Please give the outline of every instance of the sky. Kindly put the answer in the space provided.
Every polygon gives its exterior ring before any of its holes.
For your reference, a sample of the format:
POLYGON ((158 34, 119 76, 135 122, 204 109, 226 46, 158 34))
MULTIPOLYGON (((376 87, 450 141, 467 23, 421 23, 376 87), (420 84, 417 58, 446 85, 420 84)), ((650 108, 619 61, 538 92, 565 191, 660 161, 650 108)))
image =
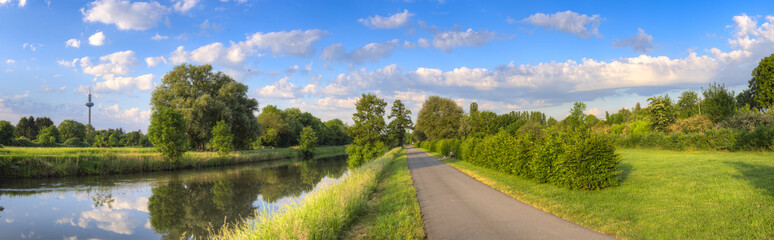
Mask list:
POLYGON ((258 100, 261 108, 270 104, 282 108, 297 107, 325 120, 338 118, 351 124, 354 104, 362 93, 373 93, 389 103, 399 98, 416 116, 425 98, 435 95, 452 98, 467 111, 469 103, 476 101, 480 109, 503 113, 514 111, 542 111, 555 118, 564 119, 574 101, 586 102, 589 114, 604 117, 605 111, 615 112, 655 95, 668 94, 675 99, 684 90, 699 90, 716 81, 738 92, 746 88, 752 70, 762 58, 774 54, 774 5, 766 1, 530 1, 331 1, 177 0, 143 1, 113 0, 81 1, 0 0, 0 119, 16 123, 21 116, 48 116, 56 123, 69 119, 87 123, 88 110, 85 106, 89 87, 94 91, 92 124, 98 129, 115 128, 146 131, 151 113, 150 96, 166 72, 180 64, 209 64, 249 87, 248 96, 258 100))

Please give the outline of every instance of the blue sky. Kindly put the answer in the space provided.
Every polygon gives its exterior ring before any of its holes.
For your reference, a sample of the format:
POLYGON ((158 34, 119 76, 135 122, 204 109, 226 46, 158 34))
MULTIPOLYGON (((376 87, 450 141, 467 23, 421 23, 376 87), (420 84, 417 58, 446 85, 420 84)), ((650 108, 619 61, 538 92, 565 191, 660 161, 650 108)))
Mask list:
POLYGON ((385 1, 312 1, 308 2, 233 0, 212 1, 196 0, 128 1, 116 0, 76 1, 0 0, 0 119, 16 123, 21 116, 49 116, 57 123, 70 118, 86 123, 85 91, 91 86, 96 94, 93 121, 96 128, 147 129, 150 112, 149 100, 154 87, 171 68, 179 63, 210 64, 249 86, 249 96, 258 99, 261 106, 298 107, 326 120, 338 118, 350 123, 356 99, 363 92, 372 92, 390 102, 401 98, 416 115, 424 99, 435 94, 453 99, 466 108, 474 100, 484 109, 499 112, 538 110, 560 119, 565 117, 572 102, 583 101, 589 105, 589 113, 601 116, 666 92, 675 97, 684 89, 698 90, 711 82, 723 83, 737 91, 745 89, 752 69, 762 57, 774 54, 774 5, 763 1, 646 1, 642 2, 610 1, 385 1))

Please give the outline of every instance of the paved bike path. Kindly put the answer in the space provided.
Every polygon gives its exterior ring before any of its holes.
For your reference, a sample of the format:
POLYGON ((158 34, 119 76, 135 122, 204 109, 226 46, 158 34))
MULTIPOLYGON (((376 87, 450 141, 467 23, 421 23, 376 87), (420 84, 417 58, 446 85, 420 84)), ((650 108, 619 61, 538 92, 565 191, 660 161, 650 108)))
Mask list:
POLYGON ((418 149, 412 147, 408 149, 408 166, 415 186, 423 220, 428 239, 615 239, 614 237, 597 232, 555 216, 533 207, 494 189, 447 165, 418 149))

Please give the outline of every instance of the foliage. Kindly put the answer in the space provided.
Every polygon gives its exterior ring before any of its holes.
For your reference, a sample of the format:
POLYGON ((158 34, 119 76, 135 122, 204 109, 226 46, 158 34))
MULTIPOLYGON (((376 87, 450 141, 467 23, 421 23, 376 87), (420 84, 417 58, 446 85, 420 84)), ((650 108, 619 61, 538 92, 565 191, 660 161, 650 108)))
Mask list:
POLYGON ((86 147, 91 146, 77 138, 68 138, 70 139, 65 140, 63 144, 61 144, 67 147, 86 147))
POLYGON ((356 103, 356 113, 353 114, 354 125, 350 129, 349 135, 353 138, 353 143, 347 146, 347 152, 349 156, 348 162, 351 167, 357 167, 368 161, 377 157, 384 153, 387 149, 383 141, 382 134, 385 128, 384 116, 386 103, 381 99, 372 94, 362 94, 360 99, 356 103))
POLYGON ((587 106, 585 103, 581 102, 575 102, 572 107, 570 111, 570 114, 566 119, 567 124, 572 128, 576 128, 580 126, 584 125, 585 116, 584 112, 586 111, 587 106))
POLYGON ((306 157, 312 157, 317 144, 317 135, 314 130, 311 126, 307 126, 302 129, 300 136, 299 143, 299 149, 303 152, 306 157))
POLYGON ((460 137, 459 133, 463 112, 462 108, 454 101, 448 98, 444 98, 437 96, 430 96, 424 103, 418 114, 415 130, 420 131, 426 136, 428 140, 438 140, 448 138, 456 138, 460 137))
POLYGON ((713 122, 718 123, 733 115, 736 104, 733 91, 727 90, 723 84, 712 83, 707 88, 702 90, 703 98, 701 105, 701 110, 702 114, 710 118, 713 122))
POLYGON ((65 120, 59 124, 58 130, 61 134, 61 138, 64 139, 76 138, 80 140, 84 140, 86 133, 86 126, 79 122, 72 120, 65 120))
POLYGON ((649 104, 648 108, 652 122, 652 125, 656 130, 663 131, 676 120, 676 112, 668 95, 663 96, 657 96, 649 98, 648 99, 649 104))
POLYGON ((677 106, 680 118, 687 118, 699 114, 699 97, 696 91, 689 90, 681 93, 678 99, 677 106))
POLYGON ((300 134, 301 124, 295 116, 288 114, 288 111, 283 111, 272 105, 266 105, 256 120, 263 126, 264 134, 263 132, 262 142, 265 146, 280 147, 285 147, 297 144, 298 134, 300 134))
POLYGON ((762 59, 757 67, 752 72, 752 78, 749 82, 749 88, 754 99, 760 107, 768 109, 774 106, 774 54, 762 59))
POLYGON ((10 122, 2 120, 1 122, 0 120, 0 144, 7 145, 12 145, 13 143, 15 132, 15 128, 10 122))
POLYGON ((187 123, 186 132, 193 148, 200 151, 205 149, 205 145, 212 138, 211 131, 218 121, 223 120, 231 126, 234 137, 233 144, 236 149, 247 149, 260 135, 260 125, 252 113, 258 111, 258 102, 254 99, 247 96, 247 86, 234 80, 221 72, 214 73, 210 65, 192 65, 185 64, 176 66, 162 78, 162 84, 156 87, 152 94, 151 103, 154 110, 165 108, 180 109, 187 123))
POLYGON ((404 141, 408 130, 411 129, 413 124, 410 116, 411 112, 410 110, 406 109, 402 102, 396 98, 391 109, 391 113, 388 117, 388 119, 392 119, 387 127, 388 134, 392 143, 398 146, 403 146, 405 142, 404 141))
POLYGON ((229 155, 227 154, 234 149, 232 144, 233 140, 233 135, 231 131, 231 126, 223 120, 217 122, 216 126, 212 130, 212 137, 210 141, 210 147, 217 152, 222 156, 229 155))
POLYGON ((186 120, 182 112, 179 110, 164 108, 159 109, 155 109, 151 117, 151 122, 148 131, 148 135, 149 139, 157 150, 167 157, 167 159, 173 162, 177 161, 183 154, 183 153, 189 149, 188 136, 186 133, 186 120))
POLYGON ((30 116, 27 118, 22 117, 19 121, 16 126, 15 136, 18 138, 19 137, 24 137, 29 140, 33 140, 37 137, 39 129, 36 126, 34 117, 30 116))
POLYGON ((37 140, 39 144, 46 146, 52 146, 59 142, 60 136, 60 135, 55 125, 49 125, 49 126, 42 129, 39 133, 37 137, 37 140))
POLYGON ((615 153, 614 143, 604 136, 595 135, 586 130, 571 132, 571 137, 563 150, 561 155, 556 160, 553 166, 556 171, 555 180, 558 184, 574 189, 597 190, 618 184, 618 174, 622 172, 616 168, 620 162, 620 156, 615 153))
POLYGON ((634 120, 630 125, 627 132, 627 135, 640 135, 649 133, 651 130, 651 125, 652 125, 649 121, 641 120, 634 120))
POLYGON ((679 119, 672 124, 668 126, 669 131, 673 133, 677 132, 682 133, 703 133, 709 129, 710 129, 715 125, 710 119, 705 116, 701 115, 697 115, 683 119, 679 119))
POLYGON ((720 123, 719 125, 726 128, 745 129, 743 130, 751 131, 755 130, 756 127, 762 125, 769 125, 774 124, 774 115, 770 114, 762 114, 759 112, 744 112, 742 113, 738 113, 720 123))

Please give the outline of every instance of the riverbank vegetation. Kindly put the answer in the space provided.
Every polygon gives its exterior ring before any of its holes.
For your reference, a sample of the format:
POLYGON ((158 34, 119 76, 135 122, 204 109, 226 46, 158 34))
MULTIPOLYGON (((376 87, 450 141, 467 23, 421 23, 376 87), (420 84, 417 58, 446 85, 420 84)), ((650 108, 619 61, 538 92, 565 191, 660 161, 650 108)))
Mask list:
POLYGON ((765 239, 774 236, 774 202, 774 171, 774 153, 748 152, 726 152, 708 151, 686 152, 643 149, 619 149, 622 160, 618 168, 621 178, 619 186, 599 191, 577 191, 548 184, 543 184, 488 168, 475 165, 457 158, 449 158, 444 162, 486 184, 533 206, 589 228, 625 239, 765 239))
POLYGON ((406 150, 397 148, 390 151, 383 156, 367 162, 356 168, 351 168, 349 176, 339 182, 310 193, 303 202, 298 202, 287 205, 278 214, 259 214, 255 221, 243 224, 232 230, 223 230, 216 239, 336 239, 364 212, 372 192, 376 189, 380 177, 390 165, 404 155, 406 150))
MULTIPOLYGON (((301 156, 301 151, 294 148, 282 148, 233 151, 225 155, 214 152, 185 152, 177 163, 172 164, 163 156, 152 148, 35 148, 7 147, 0 150, 0 175, 8 177, 38 177, 100 175, 145 172, 179 169, 199 168, 297 157, 301 156)), ((344 154, 344 146, 329 146, 315 148, 315 156, 339 155, 344 154)))

